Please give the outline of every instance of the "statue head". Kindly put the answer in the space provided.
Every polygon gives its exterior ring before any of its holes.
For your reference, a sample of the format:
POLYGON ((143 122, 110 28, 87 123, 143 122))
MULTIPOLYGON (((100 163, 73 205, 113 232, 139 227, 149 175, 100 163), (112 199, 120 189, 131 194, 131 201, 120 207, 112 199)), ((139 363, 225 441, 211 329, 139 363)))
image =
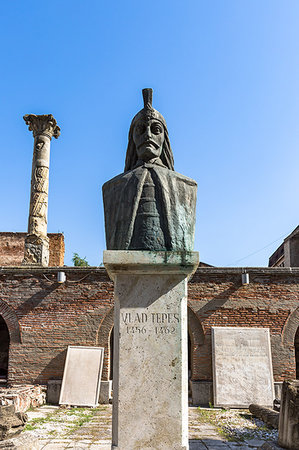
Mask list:
POLYGON ((124 171, 126 172, 134 168, 138 160, 147 162, 155 158, 160 158, 160 160, 169 170, 174 170, 174 165, 173 156, 169 140, 166 122, 163 116, 156 110, 152 106, 152 89, 143 89, 144 108, 136 114, 131 123, 129 134, 128 145, 127 149, 125 167, 124 171))

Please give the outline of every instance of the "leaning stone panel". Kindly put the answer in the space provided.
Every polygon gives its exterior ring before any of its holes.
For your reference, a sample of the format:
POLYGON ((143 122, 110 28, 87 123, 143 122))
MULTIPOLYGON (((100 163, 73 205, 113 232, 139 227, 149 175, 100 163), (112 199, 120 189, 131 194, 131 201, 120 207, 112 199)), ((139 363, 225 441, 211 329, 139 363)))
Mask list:
POLYGON ((104 353, 104 349, 100 347, 76 346, 68 346, 68 350, 65 365, 64 373, 61 387, 59 403, 63 405, 84 406, 89 406, 94 407, 98 405, 98 402, 100 390, 100 383, 102 371, 104 353))
POLYGON ((272 365, 269 330, 264 328, 212 327, 213 382, 214 400, 215 406, 248 408, 251 403, 256 403, 265 406, 272 407, 274 396, 273 374, 272 365))

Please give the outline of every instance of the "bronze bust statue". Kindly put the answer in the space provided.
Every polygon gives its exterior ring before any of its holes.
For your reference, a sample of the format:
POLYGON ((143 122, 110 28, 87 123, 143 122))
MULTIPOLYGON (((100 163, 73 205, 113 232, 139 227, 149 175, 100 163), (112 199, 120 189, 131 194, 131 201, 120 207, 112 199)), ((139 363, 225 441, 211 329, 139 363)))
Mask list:
POLYGON ((163 116, 152 107, 152 89, 143 89, 144 108, 133 118, 130 128, 124 173, 110 180, 103 185, 103 193, 107 250, 140 250, 163 251, 193 251, 194 240, 196 196, 197 185, 195 181, 174 171, 174 163, 165 120, 163 116))

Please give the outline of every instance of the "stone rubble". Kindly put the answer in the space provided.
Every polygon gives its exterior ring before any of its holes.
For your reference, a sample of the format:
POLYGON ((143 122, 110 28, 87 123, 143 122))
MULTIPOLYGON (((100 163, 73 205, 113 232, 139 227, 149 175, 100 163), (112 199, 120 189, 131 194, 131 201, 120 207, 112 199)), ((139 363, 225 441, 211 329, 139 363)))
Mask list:
POLYGON ((35 408, 45 404, 46 400, 46 389, 44 386, 36 385, 14 385, 10 387, 0 387, 0 406, 14 405, 16 412, 24 412, 31 408, 35 408))

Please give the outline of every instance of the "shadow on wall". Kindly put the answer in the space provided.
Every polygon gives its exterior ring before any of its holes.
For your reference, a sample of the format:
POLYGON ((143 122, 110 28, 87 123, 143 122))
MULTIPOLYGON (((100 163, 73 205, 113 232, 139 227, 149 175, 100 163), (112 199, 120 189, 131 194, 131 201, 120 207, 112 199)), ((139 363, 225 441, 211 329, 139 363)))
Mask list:
MULTIPOLYGON (((22 303, 15 311, 19 319, 25 316, 30 313, 33 309, 37 307, 42 301, 46 299, 48 295, 58 288, 60 288, 60 285, 56 282, 50 285, 42 286, 42 289, 37 292, 30 297, 26 300, 22 302, 22 303)), ((36 285, 34 282, 34 287, 36 287, 36 285)))
POLYGON ((55 354, 49 361, 48 363, 39 374, 33 381, 34 384, 47 384, 47 380, 61 380, 63 376, 64 367, 66 358, 67 348, 62 350, 57 348, 43 348, 38 350, 36 356, 37 362, 39 359, 39 353, 44 355, 50 352, 50 356, 55 354))
POLYGON ((296 369, 296 379, 299 379, 299 327, 298 325, 297 331, 295 335, 294 345, 295 347, 295 351, 296 369))
POLYGON ((0 381, 4 382, 7 380, 8 368, 8 362, 9 348, 10 340, 8 328, 5 321, 1 315, 0 318, 0 381))
POLYGON ((242 285, 240 281, 240 284, 235 284, 222 292, 216 296, 215 296, 205 304, 202 308, 197 311, 197 314, 199 314, 203 316, 208 317, 215 312, 215 310, 219 309, 220 308, 229 300, 231 295, 243 286, 242 285))

